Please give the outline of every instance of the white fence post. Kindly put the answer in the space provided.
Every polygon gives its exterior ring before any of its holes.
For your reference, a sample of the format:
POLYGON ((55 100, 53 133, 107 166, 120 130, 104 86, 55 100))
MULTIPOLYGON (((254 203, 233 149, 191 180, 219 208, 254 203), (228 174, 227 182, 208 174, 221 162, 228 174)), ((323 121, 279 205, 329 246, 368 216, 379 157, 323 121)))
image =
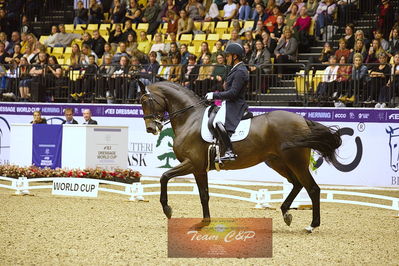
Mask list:
POLYGON ((134 201, 138 200, 139 201, 143 201, 144 199, 144 195, 143 197, 144 192, 144 188, 142 184, 139 182, 131 184, 131 186, 127 187, 129 191, 130 194, 131 192, 131 198, 130 196, 129 200, 134 201))
POLYGON ((29 183, 27 177, 19 177, 18 180, 12 182, 12 183, 16 190, 15 194, 20 195, 25 195, 29 194, 29 183))
POLYGON ((256 192, 256 197, 257 203, 255 207, 256 208, 271 208, 270 202, 271 198, 271 196, 268 190, 269 189, 259 189, 257 193, 256 192))

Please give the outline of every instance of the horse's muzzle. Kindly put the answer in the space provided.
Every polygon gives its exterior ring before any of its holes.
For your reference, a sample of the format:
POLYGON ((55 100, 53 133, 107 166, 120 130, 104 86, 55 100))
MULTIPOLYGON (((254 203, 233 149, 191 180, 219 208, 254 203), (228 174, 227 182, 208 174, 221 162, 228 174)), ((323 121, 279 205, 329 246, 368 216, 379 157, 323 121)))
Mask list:
POLYGON ((155 135, 159 134, 158 133, 158 131, 156 127, 152 127, 150 126, 146 128, 147 132, 147 133, 151 133, 155 135))

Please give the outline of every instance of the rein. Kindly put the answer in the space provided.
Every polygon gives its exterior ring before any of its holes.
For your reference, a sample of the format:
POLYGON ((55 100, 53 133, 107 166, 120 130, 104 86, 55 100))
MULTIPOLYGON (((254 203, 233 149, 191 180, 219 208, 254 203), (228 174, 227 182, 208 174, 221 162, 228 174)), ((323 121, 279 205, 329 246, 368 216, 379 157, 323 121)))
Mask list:
POLYGON ((152 114, 143 116, 144 119, 154 119, 154 123, 155 122, 165 125, 171 122, 170 121, 170 120, 179 115, 208 101, 206 100, 208 99, 203 99, 196 103, 192 105, 183 108, 169 114, 166 118, 158 113, 153 112, 154 108, 154 103, 152 102, 156 102, 158 105, 163 106, 150 94, 152 93, 147 93, 142 96, 142 97, 146 95, 149 96, 150 103, 152 111, 152 114))

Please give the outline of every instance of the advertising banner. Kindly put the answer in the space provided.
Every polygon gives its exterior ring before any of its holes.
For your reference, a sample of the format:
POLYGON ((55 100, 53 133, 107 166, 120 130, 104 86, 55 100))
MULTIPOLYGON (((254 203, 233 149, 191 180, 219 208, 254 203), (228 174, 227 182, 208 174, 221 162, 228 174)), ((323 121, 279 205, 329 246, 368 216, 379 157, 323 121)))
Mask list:
MULTIPOLYGON (((394 187, 399 187, 399 169, 399 109, 312 108, 277 108, 255 107, 250 109, 256 115, 275 110, 284 110, 296 113, 308 119, 320 122, 328 126, 336 126, 341 128, 343 144, 338 151, 338 161, 333 164, 328 164, 315 153, 313 157, 316 162, 316 170, 312 172, 316 182, 320 184, 394 187)), ((6 104, 2 103, 0 107, 0 164, 9 162, 10 129, 8 125, 12 123, 26 123, 32 121, 32 114, 34 110, 40 109, 50 124, 58 124, 62 122, 64 108, 69 107, 75 109, 75 118, 79 123, 83 123, 82 111, 87 108, 91 109, 94 119, 98 121, 99 125, 110 126, 128 126, 128 153, 127 160, 130 168, 140 171, 143 175, 159 177, 170 168, 179 164, 172 149, 174 133, 168 124, 159 135, 147 134, 140 105, 92 105, 44 104, 6 104)), ((278 182, 282 182, 282 177, 265 164, 261 164, 246 169, 231 171, 212 171, 208 174, 210 179, 278 182)))
POLYGON ((42 168, 47 167, 53 169, 62 167, 61 166, 62 140, 62 125, 54 125, 38 124, 34 124, 32 132, 33 137, 32 140, 32 165, 34 165, 42 168))

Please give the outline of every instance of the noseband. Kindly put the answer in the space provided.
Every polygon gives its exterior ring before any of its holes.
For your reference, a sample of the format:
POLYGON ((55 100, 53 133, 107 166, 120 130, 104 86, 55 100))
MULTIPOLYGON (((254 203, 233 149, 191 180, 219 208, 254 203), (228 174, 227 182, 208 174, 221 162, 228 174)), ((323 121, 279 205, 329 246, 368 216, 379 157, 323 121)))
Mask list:
POLYGON ((153 119, 154 122, 163 125, 165 125, 169 123, 171 119, 182 113, 203 103, 207 101, 208 100, 204 99, 201 100, 195 104, 183 108, 174 112, 170 113, 166 119, 164 115, 154 111, 155 109, 154 102, 158 104, 160 106, 162 106, 152 95, 150 92, 146 92, 148 93, 142 95, 140 100, 142 103, 146 102, 141 100, 144 96, 148 96, 148 100, 145 100, 149 101, 151 114, 143 116, 144 120, 149 119, 153 119))

